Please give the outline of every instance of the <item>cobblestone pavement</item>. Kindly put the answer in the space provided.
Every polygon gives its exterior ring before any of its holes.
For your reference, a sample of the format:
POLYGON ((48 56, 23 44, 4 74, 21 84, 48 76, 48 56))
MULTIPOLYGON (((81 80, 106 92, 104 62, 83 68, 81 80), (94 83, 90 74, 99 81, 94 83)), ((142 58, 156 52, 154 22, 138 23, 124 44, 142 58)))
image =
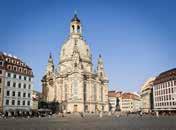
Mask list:
POLYGON ((42 118, 21 119, 0 119, 0 130, 176 130, 176 117, 158 117, 160 118, 154 117, 138 117, 134 116, 126 117, 108 117, 108 116, 101 118, 93 116, 89 117, 82 118, 80 117, 73 117, 69 116, 71 117, 66 117, 60 118, 62 117, 42 118))

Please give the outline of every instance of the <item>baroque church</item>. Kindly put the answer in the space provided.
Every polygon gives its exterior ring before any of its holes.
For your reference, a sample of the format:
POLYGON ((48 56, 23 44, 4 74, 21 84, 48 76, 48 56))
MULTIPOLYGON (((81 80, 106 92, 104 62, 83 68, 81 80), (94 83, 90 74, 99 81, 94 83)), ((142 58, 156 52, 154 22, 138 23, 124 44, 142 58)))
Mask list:
POLYGON ((60 59, 57 67, 54 66, 53 57, 52 59, 51 53, 48 60, 48 63, 45 74, 42 79, 42 89, 43 97, 46 102, 58 102, 62 105, 62 109, 66 111, 71 113, 76 112, 97 112, 101 111, 105 112, 108 111, 108 79, 105 73, 103 60, 100 54, 98 58, 97 65, 95 71, 93 68, 91 51, 88 45, 83 38, 82 33, 82 26, 79 18, 75 14, 71 21, 70 26, 70 33, 69 37, 66 42, 62 45, 60 53, 60 59))

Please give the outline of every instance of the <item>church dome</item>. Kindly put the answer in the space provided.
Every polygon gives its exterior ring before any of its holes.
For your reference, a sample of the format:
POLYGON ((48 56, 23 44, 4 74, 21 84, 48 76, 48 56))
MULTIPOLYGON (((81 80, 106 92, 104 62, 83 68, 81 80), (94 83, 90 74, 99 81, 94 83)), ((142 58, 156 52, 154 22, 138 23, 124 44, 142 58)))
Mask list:
POLYGON ((70 38, 69 40, 64 43, 61 49, 60 56, 60 63, 71 60, 74 51, 75 45, 79 53, 80 57, 83 62, 86 62, 91 63, 91 54, 89 46, 88 46, 84 40, 80 39, 78 39, 70 38))
POLYGON ((71 19, 70 28, 70 34, 69 38, 63 45, 61 49, 60 56, 60 63, 61 63, 72 60, 72 56, 75 49, 76 47, 77 53, 78 51, 80 57, 83 62, 91 63, 91 54, 90 49, 87 43, 83 40, 82 35, 82 27, 79 19, 76 14, 75 14, 72 20, 71 19))

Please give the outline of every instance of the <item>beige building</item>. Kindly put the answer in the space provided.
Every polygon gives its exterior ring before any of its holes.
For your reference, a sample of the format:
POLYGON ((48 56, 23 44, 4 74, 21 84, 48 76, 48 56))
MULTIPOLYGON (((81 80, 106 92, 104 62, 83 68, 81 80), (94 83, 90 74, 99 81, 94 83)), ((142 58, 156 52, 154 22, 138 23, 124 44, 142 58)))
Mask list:
POLYGON ((113 112, 121 110, 120 109, 119 99, 122 93, 121 91, 109 91, 108 94, 109 107, 109 111, 113 112))
POLYGON ((128 93, 124 92, 126 93, 122 93, 120 99, 120 110, 123 112, 137 112, 141 110, 141 100, 139 95, 134 93, 128 93))
POLYGON ((155 78, 156 77, 152 77, 150 78, 142 85, 140 93, 141 97, 142 106, 141 107, 142 112, 147 113, 151 112, 153 108, 153 91, 152 89, 155 78))
POLYGON ((54 66, 52 57, 50 54, 47 67, 46 72, 42 80, 44 100, 48 102, 56 101, 62 104, 63 108, 66 112, 91 112, 104 111, 108 111, 108 79, 105 73, 104 68, 103 60, 101 56, 99 56, 96 70, 93 72, 93 67, 91 50, 86 42, 83 38, 82 33, 82 25, 76 14, 71 21, 70 26, 70 32, 69 37, 62 46, 60 53, 59 63, 57 67, 54 66))
POLYGON ((157 75, 155 82, 154 80, 153 91, 154 108, 154 111, 163 112, 176 112, 176 68, 175 68, 173 69, 172 69, 162 73, 158 76, 157 75))

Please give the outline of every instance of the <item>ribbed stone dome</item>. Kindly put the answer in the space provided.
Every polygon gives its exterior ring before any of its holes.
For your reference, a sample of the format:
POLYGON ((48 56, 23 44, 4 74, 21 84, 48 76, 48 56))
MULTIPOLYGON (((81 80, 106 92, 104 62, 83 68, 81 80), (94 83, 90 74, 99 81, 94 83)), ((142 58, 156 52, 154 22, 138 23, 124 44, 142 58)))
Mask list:
POLYGON ((80 38, 79 39, 71 38, 69 40, 64 43, 61 49, 60 56, 60 63, 61 63, 72 60, 73 50, 74 52, 75 47, 76 47, 80 55, 82 61, 85 62, 91 63, 91 54, 89 46, 87 45, 85 41, 80 38))

